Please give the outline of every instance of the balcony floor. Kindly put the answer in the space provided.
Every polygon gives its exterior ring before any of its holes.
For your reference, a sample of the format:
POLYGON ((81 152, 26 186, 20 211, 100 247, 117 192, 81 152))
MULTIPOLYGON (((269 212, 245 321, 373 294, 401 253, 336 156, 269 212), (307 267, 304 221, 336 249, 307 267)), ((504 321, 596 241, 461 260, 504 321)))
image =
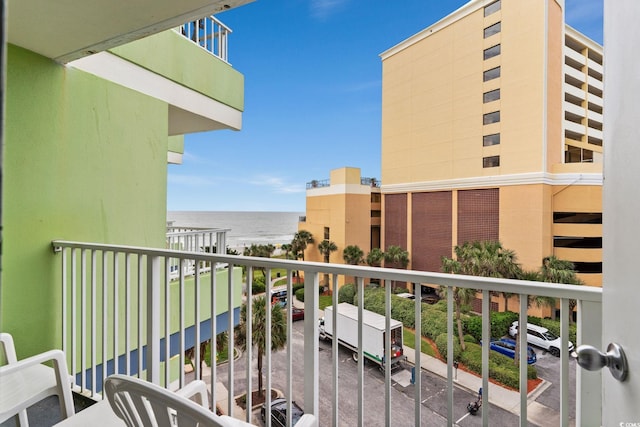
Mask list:
MULTIPOLYGON (((44 399, 27 410, 30 427, 51 427, 62 420, 57 396, 51 396, 44 399)), ((73 393, 75 412, 79 412, 96 403, 95 401, 79 394, 73 393)), ((0 427, 15 427, 17 424, 15 419, 10 419, 0 424, 0 427)))

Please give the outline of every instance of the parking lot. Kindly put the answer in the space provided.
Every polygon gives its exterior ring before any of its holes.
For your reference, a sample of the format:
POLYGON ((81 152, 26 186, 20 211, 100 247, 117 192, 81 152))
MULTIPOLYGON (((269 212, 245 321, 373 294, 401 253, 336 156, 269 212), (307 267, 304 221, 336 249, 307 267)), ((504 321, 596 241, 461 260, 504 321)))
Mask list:
MULTIPOLYGON (((341 426, 357 426, 357 364, 352 360, 350 351, 340 347, 338 359, 339 381, 339 417, 341 426)), ((446 380, 429 372, 422 371, 422 413, 421 426, 446 426, 447 402, 446 380)), ((368 426, 384 426, 385 397, 384 392, 384 376, 374 364, 367 364, 365 368, 364 385, 364 424, 368 426)), ((407 364, 405 374, 394 371, 391 393, 392 425, 414 425, 414 386, 408 383, 411 365, 407 364)), ((535 397, 535 401, 556 411, 559 406, 559 359, 536 348, 538 359, 537 365, 539 376, 547 381, 541 394, 535 397)), ((322 426, 331 425, 332 413, 332 367, 330 342, 320 342, 319 362, 320 366, 320 418, 322 426)), ((300 357, 303 353, 303 322, 295 322, 292 330, 293 370, 294 376, 292 398, 304 409, 304 359, 300 357)), ((456 424, 463 427, 481 425, 481 415, 472 416, 467 413, 466 404, 476 399, 476 393, 455 386, 454 391, 454 417, 456 424)), ((283 351, 272 355, 272 373, 273 389, 286 390, 286 355, 283 351)), ((499 427, 518 425, 518 416, 504 409, 491 405, 490 409, 491 425, 499 427)), ((234 384, 236 395, 244 392, 245 359, 241 357, 236 363, 236 380, 234 384)), ((570 379, 575 383, 575 363, 570 360, 570 379)), ((226 381, 225 365, 218 369, 219 380, 226 381)), ((254 423, 262 425, 259 415, 259 410, 254 410, 254 423)), ((574 411, 576 399, 571 399, 570 410, 574 411)), ((254 388, 257 384, 257 378, 254 371, 254 388)))

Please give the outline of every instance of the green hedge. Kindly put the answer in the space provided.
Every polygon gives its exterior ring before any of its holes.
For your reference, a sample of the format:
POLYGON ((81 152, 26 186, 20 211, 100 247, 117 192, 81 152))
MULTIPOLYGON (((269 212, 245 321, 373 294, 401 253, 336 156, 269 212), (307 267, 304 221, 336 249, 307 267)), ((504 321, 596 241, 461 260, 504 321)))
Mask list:
MULTIPOLYGON (((443 358, 447 360, 448 351, 447 334, 445 333, 438 336, 435 341, 437 348, 443 358)), ((461 360, 462 350, 458 338, 454 337, 453 343, 454 347, 454 360, 461 360)))
MULTIPOLYGON (((519 367, 515 364, 513 359, 494 351, 489 351, 489 376, 494 379, 505 385, 519 390, 519 367)), ((482 365, 481 346, 477 344, 467 343, 465 351, 460 354, 460 360, 468 369, 481 375, 482 369, 482 365)), ((528 379, 537 379, 537 373, 535 367, 529 365, 527 369, 527 375, 528 379)))
MULTIPOLYGON (((518 320, 518 314, 511 312, 492 312, 490 318, 491 325, 490 330, 490 334, 492 338, 499 338, 507 334, 509 327, 513 321, 518 320)), ((472 335, 478 343, 482 338, 482 316, 470 316, 463 318, 463 330, 468 334, 472 335)))
POLYGON ((265 280, 264 276, 254 276, 252 283, 252 291, 253 295, 264 293, 266 288, 265 284, 265 280))
MULTIPOLYGON (((295 296, 300 302, 304 302, 304 287, 300 288, 295 291, 295 296)), ((321 285, 318 288, 318 292, 321 296, 324 291, 324 287, 325 286, 321 285)))
POLYGON ((344 285, 339 289, 338 300, 339 303, 346 302, 350 304, 354 304, 354 298, 356 293, 356 289, 355 284, 350 283, 344 285))

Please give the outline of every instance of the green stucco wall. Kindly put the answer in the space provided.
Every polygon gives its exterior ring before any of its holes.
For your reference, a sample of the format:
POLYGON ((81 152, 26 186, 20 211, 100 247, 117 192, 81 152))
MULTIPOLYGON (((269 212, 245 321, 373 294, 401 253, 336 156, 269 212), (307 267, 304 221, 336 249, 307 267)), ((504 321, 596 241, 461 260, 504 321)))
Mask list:
POLYGON ((175 136, 170 136, 168 140, 168 150, 171 152, 183 154, 184 152, 184 136, 182 135, 177 135, 175 136))
POLYGON ((225 62, 215 57, 173 30, 169 30, 152 36, 111 49, 110 52, 140 66, 163 76, 177 83, 192 89, 240 111, 244 110, 244 76, 225 62))
POLYGON ((60 346, 61 315, 60 260, 52 254, 51 240, 58 239, 154 247, 165 247, 167 158, 168 143, 167 104, 72 68, 63 66, 31 52, 10 45, 8 51, 3 203, 3 259, 0 330, 14 334, 19 357, 60 346))

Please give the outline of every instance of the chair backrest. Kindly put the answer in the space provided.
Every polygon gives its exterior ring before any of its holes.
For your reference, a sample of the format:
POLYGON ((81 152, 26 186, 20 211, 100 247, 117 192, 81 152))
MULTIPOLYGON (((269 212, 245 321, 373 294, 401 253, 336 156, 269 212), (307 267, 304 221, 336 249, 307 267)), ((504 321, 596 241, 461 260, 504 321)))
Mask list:
POLYGON ((104 389, 109 402, 113 410, 119 418, 123 419, 127 426, 132 427, 150 426, 167 427, 180 427, 213 426, 226 427, 227 423, 214 413, 190 400, 149 382, 137 378, 121 375, 112 375, 106 379, 104 389))

